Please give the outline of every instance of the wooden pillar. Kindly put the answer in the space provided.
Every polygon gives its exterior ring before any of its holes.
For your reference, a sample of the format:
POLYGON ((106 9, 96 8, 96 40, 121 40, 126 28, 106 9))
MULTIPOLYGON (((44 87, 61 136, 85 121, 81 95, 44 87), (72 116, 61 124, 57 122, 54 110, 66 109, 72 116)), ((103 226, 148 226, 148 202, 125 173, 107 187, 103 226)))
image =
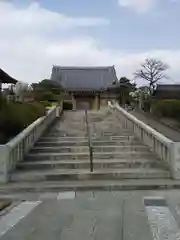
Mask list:
POLYGON ((97 94, 95 98, 96 104, 96 110, 99 110, 99 96, 97 94))
POLYGON ((72 98, 73 110, 76 110, 76 100, 73 93, 72 94, 72 98))
POLYGON ((93 100, 93 109, 95 110, 99 110, 99 96, 97 95, 96 94, 93 100))

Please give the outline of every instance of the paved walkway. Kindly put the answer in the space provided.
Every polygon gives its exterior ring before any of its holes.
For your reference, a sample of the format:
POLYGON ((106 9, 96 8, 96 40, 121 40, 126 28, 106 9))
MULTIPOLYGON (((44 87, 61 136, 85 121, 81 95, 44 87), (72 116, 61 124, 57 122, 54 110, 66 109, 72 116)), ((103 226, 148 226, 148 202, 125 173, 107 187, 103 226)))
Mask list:
POLYGON ((180 142, 180 132, 177 131, 157 121, 151 118, 150 118, 149 114, 147 117, 146 115, 136 111, 131 111, 133 112, 129 112, 133 115, 148 125, 155 129, 159 132, 161 133, 168 138, 176 142, 180 142))
POLYGON ((171 240, 180 239, 180 192, 175 190, 170 191, 155 191, 107 192, 91 192, 75 192, 53 193, 44 193, 37 199, 26 201, 21 203, 4 216, 0 217, 0 239, 5 240, 37 240, 41 239, 46 240, 73 240, 139 240, 165 240, 163 239, 171 240))

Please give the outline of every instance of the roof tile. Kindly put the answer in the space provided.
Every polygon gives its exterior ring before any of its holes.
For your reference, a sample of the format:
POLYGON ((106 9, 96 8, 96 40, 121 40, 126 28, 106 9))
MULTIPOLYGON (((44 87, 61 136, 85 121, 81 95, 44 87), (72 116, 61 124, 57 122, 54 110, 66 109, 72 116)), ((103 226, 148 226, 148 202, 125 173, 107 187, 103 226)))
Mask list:
POLYGON ((58 81, 60 82, 63 87, 67 90, 72 90, 70 89, 76 90, 80 90, 78 89, 85 90, 100 90, 105 89, 113 85, 114 82, 118 82, 115 69, 114 66, 106 67, 67 67, 53 66, 51 78, 51 80, 58 81))

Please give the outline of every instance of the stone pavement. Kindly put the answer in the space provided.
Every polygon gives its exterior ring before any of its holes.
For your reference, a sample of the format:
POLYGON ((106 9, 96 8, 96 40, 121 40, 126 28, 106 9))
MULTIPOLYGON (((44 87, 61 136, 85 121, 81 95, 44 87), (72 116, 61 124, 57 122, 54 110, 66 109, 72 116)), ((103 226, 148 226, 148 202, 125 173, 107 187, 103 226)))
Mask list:
POLYGON ((91 239, 102 240, 162 240, 166 239, 171 240, 180 239, 180 192, 176 190, 167 191, 108 191, 69 192, 32 194, 28 193, 26 197, 28 201, 21 202, 18 206, 12 208, 10 212, 5 215, 0 217, 0 239, 5 240, 30 240, 49 239, 54 240, 58 239, 65 240, 93 240, 91 239))
POLYGON ((146 124, 150 126, 154 129, 156 130, 168 138, 176 142, 180 142, 180 132, 178 132, 178 131, 171 128, 157 121, 152 118, 150 118, 150 115, 146 116, 146 115, 141 113, 137 111, 131 111, 130 113, 146 124))

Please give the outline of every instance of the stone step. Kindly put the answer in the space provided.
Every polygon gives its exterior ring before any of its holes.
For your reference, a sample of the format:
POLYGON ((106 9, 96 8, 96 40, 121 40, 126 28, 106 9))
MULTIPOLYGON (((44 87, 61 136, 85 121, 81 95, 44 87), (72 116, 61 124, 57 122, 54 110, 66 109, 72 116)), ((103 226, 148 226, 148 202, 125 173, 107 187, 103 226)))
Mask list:
MULTIPOLYGON (((87 137, 87 135, 86 131, 80 131, 82 132, 78 131, 79 132, 75 131, 77 132, 72 133, 74 132, 68 132, 64 133, 58 132, 50 132, 45 136, 50 137, 78 137, 87 137)), ((112 137, 119 136, 128 136, 131 134, 128 132, 120 131, 116 130, 116 131, 109 133, 105 133, 102 131, 98 131, 97 133, 97 131, 93 133, 93 131, 91 131, 91 135, 93 138, 93 135, 100 137, 99 136, 109 137, 114 136, 112 137)))
POLYGON ((83 169, 76 169, 57 170, 53 170, 41 171, 29 171, 25 172, 17 171, 11 174, 10 179, 10 181, 14 182, 15 181, 30 181, 28 182, 34 181, 32 182, 41 181, 64 181, 71 180, 69 181, 77 180, 82 181, 85 183, 86 180, 112 180, 133 179, 155 179, 170 178, 170 174, 168 171, 157 169, 152 169, 141 168, 137 169, 105 169, 95 170, 92 174, 89 170, 83 169))
MULTIPOLYGON (((61 147, 57 146, 49 147, 44 146, 40 147, 39 146, 35 146, 31 151, 31 153, 69 153, 70 153, 88 152, 90 147, 86 146, 77 146, 61 147)), ((116 152, 133 151, 138 151, 145 152, 149 151, 146 146, 141 145, 137 146, 139 145, 119 146, 118 145, 112 146, 98 146, 94 145, 93 148, 93 152, 111 152, 118 151, 116 152)))
POLYGON ((130 130, 125 128, 120 124, 118 122, 118 124, 114 122, 109 123, 99 122, 98 124, 96 123, 91 123, 90 121, 89 125, 91 129, 95 129, 101 131, 99 130, 110 132, 115 130, 119 130, 125 132, 129 132, 130 130))
MULTIPOLYGON (((75 160, 84 159, 89 159, 89 152, 83 153, 29 153, 25 158, 25 160, 40 161, 45 159, 48 160, 58 160, 77 159, 75 160)), ((123 152, 115 152, 93 153, 93 159, 135 159, 144 157, 150 159, 156 159, 152 153, 151 152, 147 152, 125 151, 123 152)))
POLYGON ((56 136, 52 137, 54 136, 48 137, 47 135, 42 137, 38 140, 41 142, 45 142, 43 141, 47 142, 45 141, 51 142, 49 141, 58 142, 63 142, 61 141, 65 142, 63 141, 67 142, 69 141, 72 142, 77 142, 88 141, 88 138, 86 136, 78 137, 54 137, 56 136))
MULTIPOLYGON (((57 146, 61 147, 65 146, 69 147, 74 146, 88 146, 88 139, 80 141, 58 141, 60 140, 54 141, 41 141, 41 140, 37 142, 35 146, 42 147, 53 147, 57 146)), ((124 141, 120 140, 105 141, 101 140, 92 140, 92 145, 95 146, 106 146, 104 145, 111 146, 115 145, 118 146, 130 146, 139 145, 140 143, 138 140, 134 139, 134 140, 130 142, 129 140, 124 141)))
MULTIPOLYGON (((26 170, 39 170, 44 171, 44 169, 59 169, 57 168, 64 169, 89 169, 90 167, 90 162, 87 158, 87 160, 68 160, 52 161, 48 160, 38 161, 28 161, 22 162, 18 164, 17 169, 26 170)), ((129 160, 125 159, 113 159, 109 160, 105 159, 98 159, 93 161, 94 169, 111 168, 119 169, 126 168, 162 168, 167 169, 167 167, 163 166, 162 162, 157 160, 149 160, 144 158, 144 159, 129 160)))
POLYGON ((116 186, 123 189, 135 187, 134 181, 140 180, 137 184, 140 189, 145 181, 155 181, 157 187, 157 180, 164 182, 171 176, 167 166, 161 163, 153 153, 149 151, 147 147, 141 144, 135 137, 131 131, 123 128, 118 119, 106 111, 94 112, 88 112, 88 117, 94 153, 93 151, 94 172, 90 173, 90 157, 88 143, 88 137, 86 133, 86 128, 84 112, 68 112, 63 114, 61 119, 35 144, 34 148, 26 157, 23 162, 19 163, 16 170, 11 176, 11 184, 20 185, 19 189, 26 184, 33 188, 44 185, 44 189, 58 189, 62 187, 62 189, 71 189, 75 188, 84 189, 98 189, 116 186), (130 185, 125 183, 131 181, 130 185))
POLYGON ((74 133, 70 132, 72 133, 65 133, 67 134, 61 133, 55 133, 57 132, 53 133, 50 133, 46 134, 46 137, 66 137, 70 138, 79 137, 83 137, 87 138, 87 135, 83 130, 80 134, 79 132, 77 133, 78 132, 74 133))
POLYGON ((88 144, 87 146, 63 146, 65 147, 57 146, 50 147, 42 146, 43 147, 36 146, 29 152, 32 153, 84 153, 82 152, 87 153, 89 150, 88 144))
POLYGON ((98 180, 90 181, 92 180, 80 181, 52 181, 30 182, 25 181, 21 182, 12 182, 7 185, 0 185, 0 194, 7 194, 12 196, 12 194, 23 194, 28 192, 31 193, 38 193, 56 192, 54 193, 65 191, 95 191, 100 190, 113 191, 127 190, 125 191, 140 190, 160 190, 180 189, 180 180, 164 179, 125 179, 121 180, 115 180, 117 181, 109 180, 98 180))
POLYGON ((35 146, 40 147, 58 147, 56 146, 63 147, 79 146, 88 146, 88 141, 87 139, 85 140, 75 142, 77 141, 38 141, 35 145, 35 146))
MULTIPOLYGON (((44 136, 46 137, 41 137, 39 141, 41 142, 54 141, 52 142, 65 141, 71 141, 75 142, 84 141, 88 141, 88 138, 86 136, 80 137, 62 137, 50 136, 52 137, 48 136, 44 136)), ((92 136, 91 139, 93 141, 114 141, 112 140, 117 141, 115 140, 122 141, 134 141, 135 139, 135 137, 131 135, 132 136, 108 136, 104 137, 100 136, 92 136)))
MULTIPOLYGON (((129 129, 123 128, 119 128, 121 127, 117 125, 117 126, 113 123, 109 125, 101 123, 100 126, 101 127, 99 130, 99 127, 95 127, 98 125, 90 124, 89 125, 90 129, 95 129, 97 131, 107 133, 109 134, 117 131, 118 130, 123 133, 129 133, 130 131, 129 129), (110 127, 112 128, 109 128, 110 127)), ((64 129, 63 130, 61 126, 57 128, 57 127, 50 130, 49 133, 67 133, 67 132, 71 133, 71 131, 81 131, 86 130, 87 125, 82 126, 82 124, 78 126, 76 125, 72 126, 74 125, 69 126, 68 124, 68 127, 71 127, 65 130, 64 129)))

